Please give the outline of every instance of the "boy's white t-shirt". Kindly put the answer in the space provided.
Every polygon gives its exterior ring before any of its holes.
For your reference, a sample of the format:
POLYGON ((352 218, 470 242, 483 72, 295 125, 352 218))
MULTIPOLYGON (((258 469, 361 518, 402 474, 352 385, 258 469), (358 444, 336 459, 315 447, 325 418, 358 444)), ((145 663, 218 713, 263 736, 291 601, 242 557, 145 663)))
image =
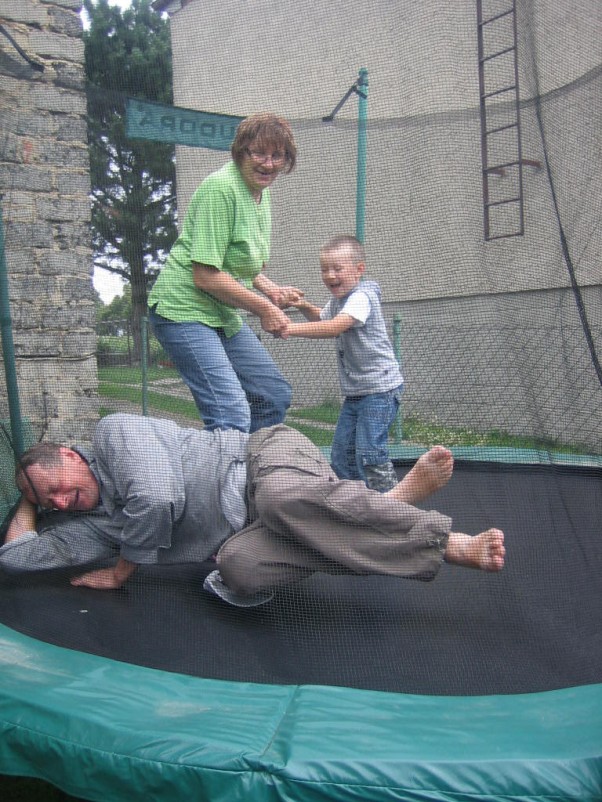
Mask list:
POLYGON ((371 311, 371 305, 368 296, 363 291, 357 291, 351 293, 347 298, 341 310, 336 314, 344 313, 354 318, 358 322, 353 326, 365 324, 371 311))

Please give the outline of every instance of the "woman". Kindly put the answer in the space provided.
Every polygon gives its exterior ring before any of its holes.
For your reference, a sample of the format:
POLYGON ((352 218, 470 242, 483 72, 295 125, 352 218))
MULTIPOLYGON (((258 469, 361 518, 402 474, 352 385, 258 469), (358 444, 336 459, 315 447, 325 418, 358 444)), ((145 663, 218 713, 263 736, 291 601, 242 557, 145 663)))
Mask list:
POLYGON ((204 180, 193 195, 180 234, 149 296, 150 318, 155 334, 191 391, 205 425, 209 429, 238 429, 248 433, 283 421, 291 399, 291 389, 267 351, 235 309, 242 309, 258 316, 263 330, 277 337, 286 333, 289 321, 283 309, 301 299, 303 293, 295 288, 278 286, 263 273, 270 251, 271 226, 270 187, 280 173, 291 173, 296 161, 296 145, 288 122, 272 114, 262 113, 250 116, 240 123, 231 148, 232 160, 204 180))

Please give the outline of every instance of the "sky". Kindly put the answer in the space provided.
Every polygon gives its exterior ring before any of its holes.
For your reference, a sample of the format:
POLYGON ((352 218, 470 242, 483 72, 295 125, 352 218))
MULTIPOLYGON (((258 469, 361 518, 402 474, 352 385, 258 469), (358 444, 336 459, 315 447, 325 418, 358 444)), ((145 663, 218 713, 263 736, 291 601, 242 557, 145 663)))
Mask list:
POLYGON ((117 296, 121 296, 123 293, 124 282, 119 276, 101 268, 95 268, 93 275, 93 283, 94 287, 99 294, 104 304, 108 304, 117 296))
MULTIPOLYGON (((93 276, 93 284, 96 290, 105 304, 110 303, 113 298, 123 293, 123 282, 120 277, 103 269, 95 268, 93 276)), ((109 4, 117 6, 123 9, 129 7, 131 0, 110 0, 109 4)))

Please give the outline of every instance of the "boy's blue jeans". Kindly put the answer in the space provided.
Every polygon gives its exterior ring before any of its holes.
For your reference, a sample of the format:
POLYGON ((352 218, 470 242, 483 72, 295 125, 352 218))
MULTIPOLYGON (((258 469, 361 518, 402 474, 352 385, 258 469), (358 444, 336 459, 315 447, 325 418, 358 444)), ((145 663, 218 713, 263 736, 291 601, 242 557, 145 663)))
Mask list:
POLYGON ((281 423, 284 419, 291 400, 291 387, 281 374, 273 359, 248 325, 244 324, 240 331, 231 337, 226 337, 221 329, 215 329, 198 322, 175 322, 164 318, 151 309, 149 316, 155 335, 173 362, 191 392, 207 429, 237 429, 244 432, 253 432, 261 428, 281 423))
POLYGON ((369 486, 382 492, 390 489, 398 482, 388 453, 388 432, 398 412, 403 391, 403 384, 391 391, 360 396, 350 396, 345 398, 337 423, 331 453, 331 465, 338 477, 342 479, 361 479, 369 486))

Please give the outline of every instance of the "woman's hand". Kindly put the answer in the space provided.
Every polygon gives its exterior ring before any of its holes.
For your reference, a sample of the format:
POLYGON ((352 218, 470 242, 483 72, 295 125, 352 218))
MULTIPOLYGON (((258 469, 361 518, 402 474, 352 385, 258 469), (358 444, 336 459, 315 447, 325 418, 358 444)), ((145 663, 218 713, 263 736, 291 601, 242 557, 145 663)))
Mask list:
POLYGON ((232 306, 244 309, 259 317, 262 329, 276 337, 285 337, 289 324, 289 319, 281 309, 281 299, 287 301, 286 306, 290 305, 290 298, 299 298, 303 295, 299 289, 286 287, 282 289, 263 274, 259 274, 253 282, 254 288, 260 291, 260 295, 244 287, 228 274, 209 266, 193 263, 193 272, 195 284, 198 288, 212 295, 222 301, 232 306))
POLYGON ((259 316, 262 329, 266 332, 271 334, 277 338, 286 338, 290 323, 289 319, 285 313, 273 304, 267 305, 266 301, 266 307, 259 316))

